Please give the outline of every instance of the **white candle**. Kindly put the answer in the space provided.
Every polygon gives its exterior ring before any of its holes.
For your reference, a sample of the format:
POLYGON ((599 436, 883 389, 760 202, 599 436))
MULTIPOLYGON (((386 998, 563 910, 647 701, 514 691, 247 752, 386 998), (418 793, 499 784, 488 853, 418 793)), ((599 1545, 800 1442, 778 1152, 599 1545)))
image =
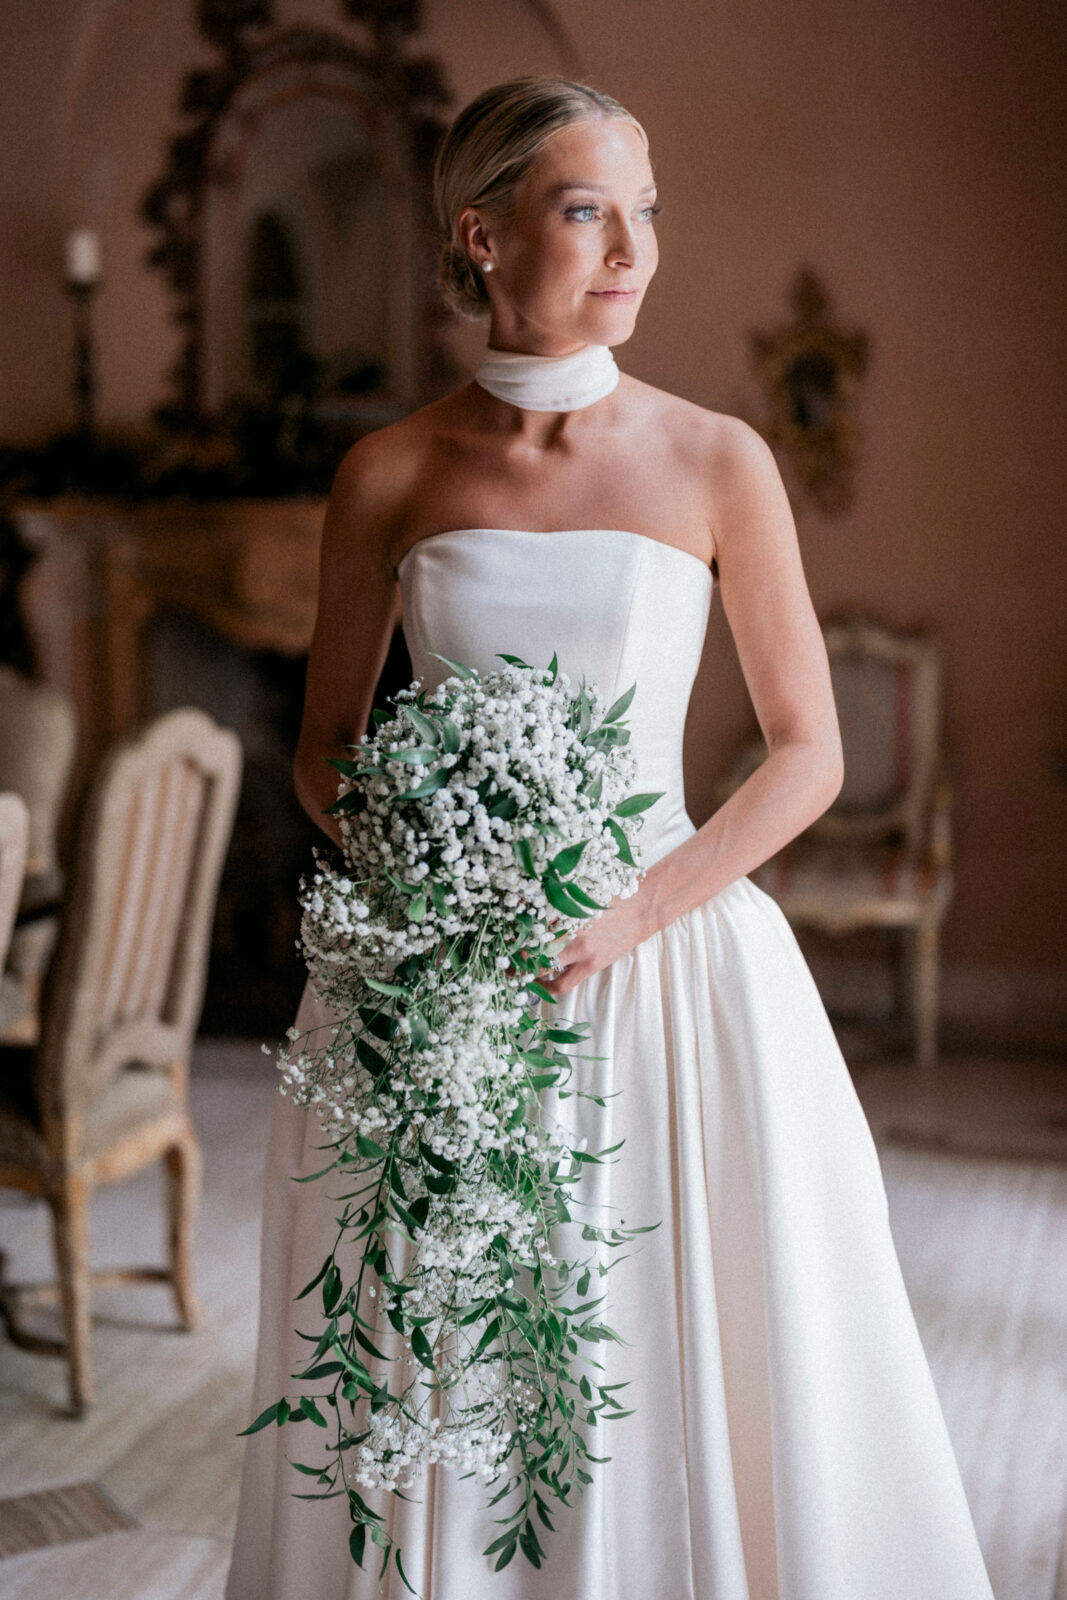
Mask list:
POLYGON ((88 285, 96 284, 101 275, 101 255, 99 235, 93 230, 81 227, 68 234, 66 249, 66 272, 68 281, 75 284, 88 285))

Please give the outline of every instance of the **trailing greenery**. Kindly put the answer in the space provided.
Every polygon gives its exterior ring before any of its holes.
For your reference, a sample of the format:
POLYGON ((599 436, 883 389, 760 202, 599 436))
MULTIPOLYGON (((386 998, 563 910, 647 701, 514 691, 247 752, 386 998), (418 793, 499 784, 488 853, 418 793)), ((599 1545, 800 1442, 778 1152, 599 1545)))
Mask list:
POLYGON ((624 718, 636 685, 605 710, 598 690, 583 681, 575 693, 554 658, 545 670, 505 654, 506 668, 486 674, 439 656, 453 673, 430 694, 417 683, 399 693, 349 759, 332 762, 343 778, 331 813, 340 819, 343 847, 337 860, 317 852, 316 870, 303 884, 301 942, 315 995, 329 1008, 330 1023, 302 1035, 292 1028, 280 1056, 282 1092, 316 1111, 328 1136, 329 1165, 294 1181, 344 1180, 335 1246, 297 1298, 319 1293, 325 1327, 299 1336, 310 1346, 296 1396, 277 1399, 246 1430, 310 1422, 328 1459, 291 1464, 316 1484, 299 1498, 348 1497, 351 1557, 362 1567, 369 1538, 412 1591, 399 1546, 364 1492, 384 1488, 403 1497, 427 1465, 450 1465, 490 1486, 500 1530, 484 1548, 499 1571, 518 1553, 540 1567, 555 1502, 568 1506, 591 1480, 590 1429, 630 1414, 616 1394, 626 1384, 601 1382, 597 1346, 620 1337, 604 1319, 602 1281, 624 1245, 659 1223, 627 1228, 583 1221, 582 1175, 615 1156, 621 1144, 595 1150, 560 1118, 567 1101, 607 1102, 581 1083, 588 1022, 554 1019, 543 975, 579 923, 637 889, 642 873, 632 847, 656 794, 626 794, 636 770, 624 718), (565 1256, 570 1239, 590 1248, 565 1256))

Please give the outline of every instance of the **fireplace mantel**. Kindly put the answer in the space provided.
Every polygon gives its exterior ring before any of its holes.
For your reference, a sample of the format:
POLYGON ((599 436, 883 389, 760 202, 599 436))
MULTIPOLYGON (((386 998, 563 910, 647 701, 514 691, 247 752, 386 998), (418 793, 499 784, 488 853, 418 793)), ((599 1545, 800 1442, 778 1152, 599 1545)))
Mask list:
POLYGON ((103 499, 69 497, 45 502, 23 502, 13 511, 24 542, 35 557, 20 590, 23 617, 31 639, 39 675, 70 693, 78 714, 79 740, 74 789, 79 794, 87 772, 108 744, 152 711, 146 703, 145 630, 159 613, 178 612, 193 617, 243 648, 297 657, 309 649, 315 615, 320 537, 326 501, 321 497, 207 502, 180 500, 131 504, 103 499))

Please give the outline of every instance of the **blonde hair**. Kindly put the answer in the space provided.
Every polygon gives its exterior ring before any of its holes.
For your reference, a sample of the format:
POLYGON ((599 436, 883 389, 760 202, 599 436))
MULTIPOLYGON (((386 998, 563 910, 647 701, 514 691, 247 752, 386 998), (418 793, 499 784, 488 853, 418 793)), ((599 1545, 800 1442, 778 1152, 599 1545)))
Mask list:
POLYGON ((612 118, 628 121, 638 130, 648 150, 648 135, 636 118, 611 96, 591 86, 551 75, 521 76, 486 88, 461 110, 439 146, 434 163, 433 184, 434 208, 443 239, 438 270, 438 285, 448 307, 467 319, 480 320, 489 316, 490 302, 482 274, 460 241, 457 225, 459 214, 468 204, 486 208, 506 227, 514 215, 517 188, 550 138, 562 128, 577 123, 612 118))

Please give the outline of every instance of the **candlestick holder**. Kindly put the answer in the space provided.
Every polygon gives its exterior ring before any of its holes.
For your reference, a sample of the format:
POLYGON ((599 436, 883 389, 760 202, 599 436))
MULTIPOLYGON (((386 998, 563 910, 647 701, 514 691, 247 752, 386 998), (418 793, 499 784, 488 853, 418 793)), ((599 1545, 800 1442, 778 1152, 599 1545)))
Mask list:
POLYGON ((85 446, 91 446, 95 439, 96 374, 92 333, 92 303, 100 281, 75 280, 68 277, 66 287, 72 303, 74 328, 73 372, 73 393, 77 435, 85 446))

